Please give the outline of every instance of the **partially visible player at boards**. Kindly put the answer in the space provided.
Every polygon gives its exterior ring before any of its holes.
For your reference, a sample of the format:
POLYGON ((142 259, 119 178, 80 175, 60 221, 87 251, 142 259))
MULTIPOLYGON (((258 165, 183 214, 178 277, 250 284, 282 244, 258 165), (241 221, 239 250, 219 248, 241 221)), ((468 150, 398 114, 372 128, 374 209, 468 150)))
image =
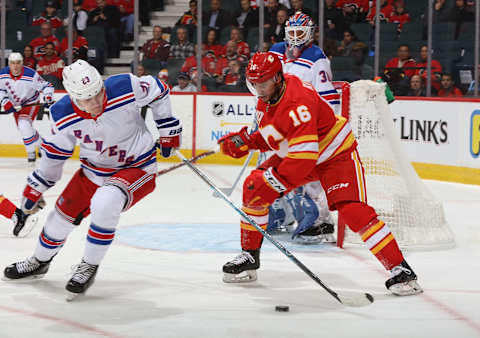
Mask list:
MULTIPOLYGON (((309 182, 319 180, 325 190, 330 210, 338 210, 351 230, 359 234, 371 252, 392 275, 386 282, 386 287, 393 293, 399 295, 410 295, 423 292, 417 282, 417 276, 405 261, 394 237, 385 223, 377 218, 377 214, 373 208, 367 204, 364 170, 357 149, 357 143, 348 122, 343 117, 336 115, 328 103, 320 97, 313 86, 292 74, 283 73, 282 64, 275 53, 255 53, 247 67, 246 76, 249 89, 259 98, 257 106, 257 121, 259 130, 250 135, 245 128, 235 133, 230 133, 219 140, 221 150, 224 154, 236 158, 243 157, 251 150, 267 151, 272 150, 276 153, 249 174, 243 185, 243 210, 265 230, 267 226, 269 207, 274 201, 292 190, 309 182)), ((260 250, 263 239, 262 234, 254 227, 242 219, 240 223, 241 231, 241 253, 223 266, 224 282, 249 282, 257 279, 256 271, 260 266, 260 250)))
POLYGON ((38 221, 38 217, 25 213, 20 209, 12 202, 0 193, 0 214, 13 222, 13 235, 20 237, 24 237, 29 234, 34 227, 38 221))
MULTIPOLYGON (((336 113, 340 115, 340 97, 332 83, 332 74, 330 62, 320 47, 313 44, 315 26, 313 20, 306 14, 297 12, 288 19, 285 26, 285 42, 280 42, 273 45, 270 51, 276 54, 282 63, 284 73, 294 74, 304 81, 311 83, 320 96, 330 104, 336 113)), ((278 226, 285 227, 293 218, 288 214, 292 211, 299 225, 294 229, 292 237, 297 238, 300 243, 334 242, 334 223, 333 218, 329 210, 325 194, 319 181, 310 183, 297 189, 295 194, 290 194, 284 198, 277 201, 272 205, 269 223, 269 230, 274 229, 278 226)), ((267 158, 272 153, 266 152, 267 158)))
POLYGON ((140 114, 140 107, 150 106, 160 135, 158 143, 163 157, 170 157, 172 149, 180 147, 182 127, 181 122, 172 115, 168 84, 151 76, 137 77, 131 74, 114 75, 104 81, 96 69, 85 61, 79 60, 63 70, 63 84, 68 94, 51 107, 51 116, 54 123, 54 134, 44 140, 41 148, 44 155, 41 159, 38 168, 29 175, 23 194, 22 209, 27 210, 34 208, 41 195, 61 178, 64 162, 72 155, 75 145, 79 143, 81 168, 76 172, 56 201, 55 208, 49 215, 37 242, 33 255, 27 260, 11 264, 4 269, 5 279, 41 278, 46 274, 52 260, 64 244, 69 234, 91 213, 91 220, 83 255, 66 286, 70 299, 85 292, 94 281, 98 268, 115 236, 115 232, 121 213, 129 209, 154 190, 157 169, 156 158, 156 143, 140 114))
POLYGON ((34 128, 33 123, 41 107, 38 103, 43 95, 43 100, 47 105, 53 103, 53 97, 54 87, 43 79, 36 71, 23 65, 23 56, 19 53, 10 53, 8 60, 8 66, 0 70, 0 102, 1 108, 4 113, 13 113, 19 131, 22 137, 27 152, 29 164, 36 162, 36 147, 41 145, 41 138, 37 130, 34 128))

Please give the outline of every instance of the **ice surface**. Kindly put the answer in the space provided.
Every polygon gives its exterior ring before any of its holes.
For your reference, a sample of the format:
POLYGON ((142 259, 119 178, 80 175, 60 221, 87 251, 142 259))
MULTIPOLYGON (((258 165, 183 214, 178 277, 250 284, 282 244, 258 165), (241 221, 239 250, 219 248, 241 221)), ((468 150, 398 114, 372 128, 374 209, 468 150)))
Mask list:
MULTIPOLYGON (((238 216, 223 200, 213 197, 209 187, 187 168, 181 168, 158 178, 156 191, 122 216, 116 238, 99 270, 96 281, 87 294, 71 303, 65 301, 65 286, 71 266, 78 263, 82 257, 88 223, 88 218, 72 233, 44 279, 24 283, 0 281, 0 337, 177 337, 184 338, 215 337, 289 337, 457 337, 480 337, 480 223, 478 215, 480 208, 480 187, 431 181, 426 182, 436 197, 444 202, 446 216, 456 236, 457 247, 451 250, 427 252, 405 252, 408 262, 414 268, 425 291, 424 295, 400 298, 389 294, 383 283, 389 276, 365 248, 352 246, 342 250, 329 245, 304 247, 285 243, 288 248, 332 289, 344 292, 369 292, 375 297, 375 304, 361 308, 347 308, 337 302, 269 243, 264 245, 258 281, 251 284, 234 285, 222 283, 221 266, 239 252, 238 216), (289 305, 290 312, 280 313, 275 311, 275 305, 289 305)), ((12 238, 10 221, 0 219, 1 268, 31 255, 41 227, 57 196, 78 167, 78 161, 67 161, 62 181, 46 193, 47 208, 40 215, 40 223, 26 239, 12 238)), ((26 160, 0 158, 0 191, 17 203, 30 169, 26 167, 26 160)), ((200 166, 221 187, 229 187, 240 168, 228 166, 200 166)), ((241 201, 240 185, 231 197, 237 203, 241 201)))

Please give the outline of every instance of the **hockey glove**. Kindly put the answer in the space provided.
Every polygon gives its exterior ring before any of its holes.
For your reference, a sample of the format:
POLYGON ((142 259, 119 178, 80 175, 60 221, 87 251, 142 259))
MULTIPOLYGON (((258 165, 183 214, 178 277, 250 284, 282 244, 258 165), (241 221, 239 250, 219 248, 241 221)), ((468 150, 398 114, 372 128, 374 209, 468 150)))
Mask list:
POLYGON ((293 188, 286 182, 280 178, 274 169, 271 167, 266 170, 254 169, 246 179, 243 186, 243 204, 250 207, 266 207, 270 205, 278 198, 282 196, 293 188))
POLYGON ((249 149, 253 148, 253 141, 245 125, 240 131, 236 132, 230 133, 220 138, 217 143, 220 145, 220 149, 222 153, 228 156, 235 158, 239 158, 243 157, 249 153, 249 149))
POLYGON ((170 157, 172 152, 172 148, 177 149, 180 147, 181 143, 182 126, 181 121, 174 117, 170 117, 156 121, 160 136, 158 142, 158 144, 161 149, 162 156, 166 158, 170 157))
POLYGON ((22 196, 21 207, 22 211, 26 214, 33 214, 37 212, 45 206, 45 202, 42 196, 43 192, 44 192, 52 186, 54 185, 54 182, 47 181, 43 179, 34 171, 27 178, 27 184, 23 192, 22 196))
POLYGON ((14 106, 12 102, 8 99, 4 99, 1 104, 3 112, 8 113, 13 113, 17 112, 17 111, 14 106))

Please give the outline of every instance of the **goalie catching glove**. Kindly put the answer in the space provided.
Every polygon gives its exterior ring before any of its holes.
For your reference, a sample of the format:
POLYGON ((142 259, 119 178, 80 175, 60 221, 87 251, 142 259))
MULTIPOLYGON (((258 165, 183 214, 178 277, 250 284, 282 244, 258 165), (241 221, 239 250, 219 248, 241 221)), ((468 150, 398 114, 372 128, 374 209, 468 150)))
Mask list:
POLYGON ((43 192, 44 192, 54 185, 54 182, 47 181, 43 179, 34 171, 27 178, 27 184, 23 191, 21 204, 21 208, 24 213, 29 215, 34 214, 44 207, 46 203, 45 202, 42 196, 43 192))
POLYGON ((293 187, 287 182, 281 178, 273 167, 269 167, 267 170, 256 169, 251 172, 249 176, 245 179, 243 187, 243 204, 250 207, 265 207, 273 203, 277 199, 290 191, 293 187))
POLYGON ((240 158, 248 154, 250 149, 256 149, 255 144, 251 136, 248 132, 246 126, 239 131, 230 133, 220 138, 217 143, 220 145, 220 149, 222 153, 228 156, 235 158, 240 158))
POLYGON ((181 121, 174 117, 170 117, 156 121, 157 127, 159 131, 160 137, 159 136, 158 144, 161 149, 162 156, 166 158, 170 157, 172 153, 172 148, 176 149, 180 148, 181 142, 182 126, 181 121))

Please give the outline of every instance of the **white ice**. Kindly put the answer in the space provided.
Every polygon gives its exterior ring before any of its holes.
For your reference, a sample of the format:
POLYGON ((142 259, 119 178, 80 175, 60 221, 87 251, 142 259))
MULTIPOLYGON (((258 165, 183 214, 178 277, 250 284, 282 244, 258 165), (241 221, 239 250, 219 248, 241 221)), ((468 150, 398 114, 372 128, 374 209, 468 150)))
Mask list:
MULTIPOLYGON (((423 295, 402 298, 391 295, 383 285, 388 276, 378 261, 363 247, 348 246, 343 250, 328 246, 303 247, 286 244, 296 256, 333 289, 338 291, 369 292, 376 298, 374 304, 361 308, 349 308, 341 305, 269 243, 264 244, 259 280, 251 284, 223 284, 221 266, 239 252, 239 228, 237 213, 221 199, 213 198, 210 188, 187 168, 181 168, 158 178, 156 191, 122 216, 116 238, 99 270, 96 281, 85 296, 70 303, 65 302, 65 286, 71 266, 79 262, 82 257, 88 223, 87 218, 69 238, 65 246, 54 260, 47 275, 41 280, 26 282, 0 282, 0 337, 178 337, 182 338, 217 337, 279 338, 284 337, 422 337, 480 337, 480 232, 479 228, 480 188, 476 186, 430 181, 425 183, 444 204, 447 219, 455 233, 457 246, 452 250, 423 252, 406 252, 406 258, 419 276, 419 281, 425 290, 423 295), (275 305, 289 305, 290 313, 274 312, 275 305)), ((27 238, 20 239, 12 237, 10 221, 0 220, 1 268, 31 255, 47 213, 52 209, 56 198, 78 167, 78 161, 67 161, 62 181, 45 194, 48 208, 40 213, 40 223, 27 238)), ((26 160, 0 158, 0 192, 18 204, 26 177, 31 169, 26 167, 26 160)), ((202 169, 221 187, 230 186, 240 167, 201 165, 202 169)), ((239 205, 241 195, 238 187, 231 198, 239 205)), ((162 168, 172 164, 161 164, 162 168)))

